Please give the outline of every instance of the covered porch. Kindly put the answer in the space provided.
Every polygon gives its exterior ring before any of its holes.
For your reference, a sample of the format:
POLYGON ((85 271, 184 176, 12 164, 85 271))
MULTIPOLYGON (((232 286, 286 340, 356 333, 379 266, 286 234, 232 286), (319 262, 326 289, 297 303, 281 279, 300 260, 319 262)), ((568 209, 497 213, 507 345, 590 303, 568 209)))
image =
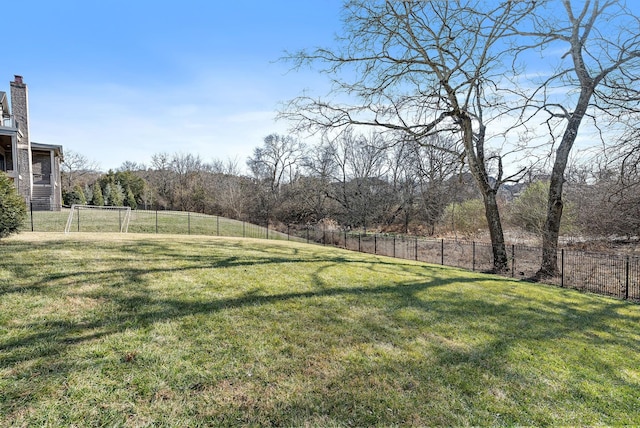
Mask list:
POLYGON ((60 210, 62 202, 60 175, 60 164, 63 159, 62 146, 43 144, 32 142, 31 147, 32 192, 31 199, 32 206, 34 210, 60 210))

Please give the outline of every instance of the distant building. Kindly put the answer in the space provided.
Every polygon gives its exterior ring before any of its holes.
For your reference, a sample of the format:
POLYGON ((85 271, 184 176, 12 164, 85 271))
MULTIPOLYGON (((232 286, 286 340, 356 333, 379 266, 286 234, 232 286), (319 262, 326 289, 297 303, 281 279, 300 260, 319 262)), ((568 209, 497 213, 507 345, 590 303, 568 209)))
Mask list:
POLYGON ((20 194, 24 197, 27 204, 32 206, 34 210, 59 210, 62 204, 61 189, 61 173, 60 164, 63 160, 63 153, 62 146, 37 143, 30 140, 29 129, 28 89, 21 76, 16 75, 14 81, 10 82, 10 92, 11 110, 9 106, 9 100, 5 92, 0 91, 0 171, 6 172, 13 181, 20 194))

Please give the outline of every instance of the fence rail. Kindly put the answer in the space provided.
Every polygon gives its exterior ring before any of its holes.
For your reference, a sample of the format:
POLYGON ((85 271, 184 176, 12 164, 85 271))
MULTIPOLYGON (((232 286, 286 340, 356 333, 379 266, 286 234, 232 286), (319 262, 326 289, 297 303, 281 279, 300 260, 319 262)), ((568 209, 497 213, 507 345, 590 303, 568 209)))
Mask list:
MULTIPOLYGON (((328 245, 366 253, 450 266, 476 271, 490 271, 493 267, 493 256, 492 245, 487 243, 427 238, 403 235, 369 234, 352 233, 345 230, 331 230, 315 225, 290 225, 276 229, 247 222, 209 215, 185 212, 153 210, 134 210, 131 214, 129 233, 187 234, 291 240, 328 245)), ((555 285, 640 302, 640 257, 597 253, 559 249, 558 254, 559 273, 545 282, 555 285)), ((508 246, 509 270, 506 275, 514 278, 525 279, 533 277, 541 263, 542 248, 512 244, 508 246)), ((64 232, 70 209, 62 207, 53 211, 31 211, 23 228, 31 231, 50 232, 64 232)), ((69 230, 76 232, 118 232, 121 219, 116 212, 110 219, 100 215, 93 219, 83 213, 69 230)))

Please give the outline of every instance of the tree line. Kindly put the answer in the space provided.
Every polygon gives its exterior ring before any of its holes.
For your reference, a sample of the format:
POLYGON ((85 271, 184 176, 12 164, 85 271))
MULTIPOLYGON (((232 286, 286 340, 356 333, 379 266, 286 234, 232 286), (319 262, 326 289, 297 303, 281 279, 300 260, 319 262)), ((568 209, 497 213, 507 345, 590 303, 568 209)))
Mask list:
MULTIPOLYGON (((83 203, 98 205, 128 206, 139 209, 182 210, 217 215, 277 227, 325 222, 356 231, 407 233, 426 236, 441 234, 474 237, 488 230, 482 198, 467 167, 452 153, 408 141, 398 142, 376 134, 364 135, 348 132, 333 140, 326 139, 316 144, 304 144, 294 137, 275 134, 267 136, 248 158, 244 170, 237 162, 203 161, 198 155, 185 153, 160 153, 152 155, 148 165, 126 162, 114 171, 96 172, 85 156, 70 151, 65 156, 75 161, 63 166, 64 204, 83 203)), ((632 237, 640 234, 640 174, 628 158, 598 155, 598 159, 612 159, 607 163, 585 161, 569 167, 563 231, 567 234, 596 237, 632 237)), ((539 236, 544 229, 550 175, 548 171, 531 169, 518 183, 504 184, 497 194, 497 201, 508 227, 539 236)))

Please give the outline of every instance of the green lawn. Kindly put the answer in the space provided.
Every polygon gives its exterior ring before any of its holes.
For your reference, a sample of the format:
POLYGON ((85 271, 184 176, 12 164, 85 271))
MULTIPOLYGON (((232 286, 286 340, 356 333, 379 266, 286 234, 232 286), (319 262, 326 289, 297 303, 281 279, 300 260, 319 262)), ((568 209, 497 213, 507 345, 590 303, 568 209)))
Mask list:
MULTIPOLYGON (((262 226, 223 217, 189 212, 173 211, 158 211, 132 210, 127 230, 132 233, 185 234, 222 236, 305 241, 273 230, 268 230, 262 226)), ((82 232, 98 232, 111 233, 118 232, 122 229, 125 222, 125 211, 111 210, 107 208, 100 210, 92 209, 75 210, 69 229, 69 233, 82 232)), ((38 211, 30 212, 22 227, 23 231, 46 232, 64 232, 69 218, 70 209, 64 208, 59 211, 38 211)))
POLYGON ((0 426, 134 426, 273 425, 299 426, 480 425, 640 425, 640 306, 628 302, 453 269, 292 242, 194 236, 25 233, 0 242, 0 426))

